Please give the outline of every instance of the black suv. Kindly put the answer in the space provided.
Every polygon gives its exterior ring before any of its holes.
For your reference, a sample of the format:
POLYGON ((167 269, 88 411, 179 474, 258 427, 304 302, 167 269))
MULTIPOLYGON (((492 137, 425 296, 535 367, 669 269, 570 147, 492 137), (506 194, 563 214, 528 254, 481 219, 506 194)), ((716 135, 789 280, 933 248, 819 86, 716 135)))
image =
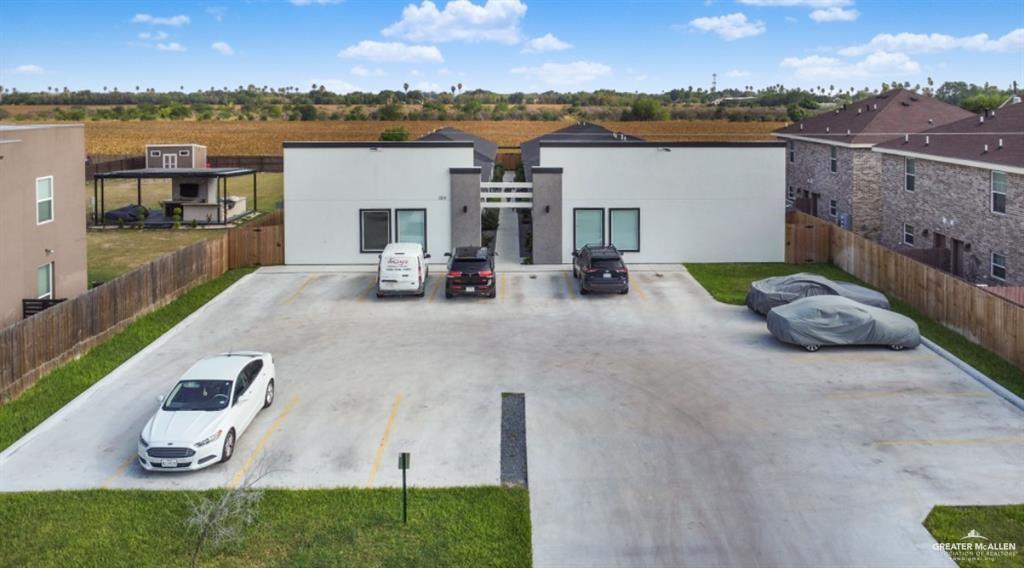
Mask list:
POLYGON ((494 269, 494 257, 486 247, 456 247, 453 252, 445 254, 449 257, 448 268, 445 286, 445 297, 450 299, 457 295, 474 295, 492 298, 496 297, 496 281, 494 269))
POLYGON ((614 246, 586 245, 581 249, 572 253, 574 258, 573 269, 573 277, 580 279, 580 294, 585 295, 592 291, 618 292, 620 294, 627 294, 629 290, 629 279, 628 270, 623 261, 619 252, 614 246))

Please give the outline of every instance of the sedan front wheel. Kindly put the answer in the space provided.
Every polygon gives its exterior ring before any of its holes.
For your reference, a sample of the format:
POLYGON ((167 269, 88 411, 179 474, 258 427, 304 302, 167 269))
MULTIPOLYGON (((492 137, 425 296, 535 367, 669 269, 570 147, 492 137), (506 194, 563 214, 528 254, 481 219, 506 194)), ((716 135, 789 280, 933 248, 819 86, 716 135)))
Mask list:
POLYGON ((235 443, 235 433, 233 429, 228 432, 224 442, 221 461, 226 462, 230 460, 233 454, 235 443))
POLYGON ((275 391, 275 386, 274 379, 271 379, 269 382, 266 390, 264 403, 263 408, 267 408, 273 403, 275 391))

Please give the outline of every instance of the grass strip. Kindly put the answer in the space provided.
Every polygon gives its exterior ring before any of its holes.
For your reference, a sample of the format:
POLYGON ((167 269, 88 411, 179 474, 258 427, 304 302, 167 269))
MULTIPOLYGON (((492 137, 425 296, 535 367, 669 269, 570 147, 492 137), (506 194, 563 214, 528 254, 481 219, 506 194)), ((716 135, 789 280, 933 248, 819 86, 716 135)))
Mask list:
MULTIPOLYGON (((266 490, 256 509, 255 522, 244 529, 238 541, 202 552, 201 565, 236 566, 490 566, 526 567, 531 565, 531 533, 528 492, 524 488, 468 487, 410 489, 408 525, 401 522, 401 489, 266 490)), ((190 562, 192 541, 186 524, 191 500, 214 492, 128 490, 92 490, 64 492, 35 492, 0 494, 0 532, 12 536, 0 549, 1 566, 117 566, 126 565, 157 566, 186 565, 190 562)))
POLYGON ((1007 568, 1024 566, 1024 503, 1010 505, 980 506, 935 506, 925 520, 924 525, 929 531, 938 543, 960 543, 971 542, 989 544, 1012 543, 1016 545, 1016 550, 1003 554, 969 551, 965 554, 955 550, 949 553, 961 568, 1007 568), (987 539, 963 538, 973 530, 987 539))
POLYGON ((246 268, 229 271, 217 278, 193 288, 166 305, 137 319, 120 332, 95 347, 78 359, 67 363, 48 373, 17 398, 0 406, 0 451, 6 448, 84 391, 130 358, 239 279, 255 269, 246 268))
MULTIPOLYGON (((852 282, 864 286, 868 285, 831 264, 806 264, 796 265, 780 263, 687 263, 686 267, 689 272, 716 300, 728 304, 743 305, 751 282, 764 278, 806 272, 816 273, 834 280, 852 282)), ((922 334, 962 360, 1019 396, 1024 396, 1024 372, 1011 363, 936 321, 921 314, 904 302, 888 295, 893 311, 907 316, 917 322, 922 334)))

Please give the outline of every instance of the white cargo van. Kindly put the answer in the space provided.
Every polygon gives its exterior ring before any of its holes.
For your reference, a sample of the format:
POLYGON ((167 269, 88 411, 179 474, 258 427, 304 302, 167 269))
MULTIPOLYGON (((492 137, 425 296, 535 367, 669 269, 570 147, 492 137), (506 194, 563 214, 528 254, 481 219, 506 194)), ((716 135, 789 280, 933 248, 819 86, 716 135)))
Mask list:
POLYGON ((424 296, 429 269, 425 260, 431 257, 424 253, 422 246, 418 243, 389 243, 379 257, 377 288, 377 297, 382 297, 386 295, 409 295, 424 296))

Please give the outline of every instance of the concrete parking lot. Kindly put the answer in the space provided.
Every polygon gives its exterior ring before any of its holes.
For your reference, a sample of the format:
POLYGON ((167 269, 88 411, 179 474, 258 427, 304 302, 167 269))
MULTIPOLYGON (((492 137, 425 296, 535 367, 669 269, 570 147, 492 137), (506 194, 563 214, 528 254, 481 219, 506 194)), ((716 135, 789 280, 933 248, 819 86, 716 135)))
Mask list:
POLYGON ((933 505, 1024 502, 1024 415, 926 348, 898 353, 881 348, 824 349, 813 354, 774 342, 758 315, 716 302, 679 266, 634 267, 629 296, 578 296, 568 272, 531 266, 500 273, 498 299, 444 299, 436 266, 425 298, 375 299, 372 274, 348 268, 267 267, 245 278, 0 455, 0 491, 88 488, 205 488, 237 483, 257 468, 270 468, 266 486, 398 486, 397 452, 412 452, 411 484, 429 486, 498 484, 501 392, 525 392, 534 555, 537 566, 755 566, 892 565, 954 566, 944 552, 937 552, 921 522, 933 505), (147 474, 133 462, 138 433, 162 395, 198 357, 232 349, 271 350, 277 363, 277 399, 240 440, 233 460, 194 474, 147 474))

